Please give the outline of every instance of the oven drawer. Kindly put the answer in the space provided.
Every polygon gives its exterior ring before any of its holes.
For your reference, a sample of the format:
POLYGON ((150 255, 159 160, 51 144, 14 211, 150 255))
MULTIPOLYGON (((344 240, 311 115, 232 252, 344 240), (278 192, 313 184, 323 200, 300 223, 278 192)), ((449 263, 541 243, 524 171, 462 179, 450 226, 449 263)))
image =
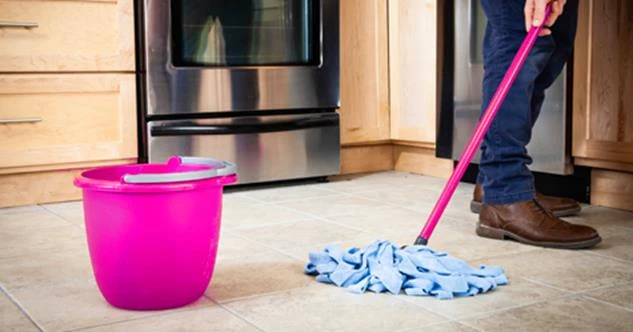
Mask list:
POLYGON ((0 65, 0 72, 43 72, 106 71, 134 71, 134 37, 133 0, 89 1, 85 0, 65 1, 38 0, 34 1, 12 0, 0 0, 0 65))
POLYGON ((336 112, 296 115, 242 117, 181 121, 162 121, 150 122, 148 127, 149 141, 149 154, 150 162, 164 162, 170 156, 175 154, 187 156, 202 156, 231 161, 237 163, 240 184, 302 178, 320 177, 338 174, 340 167, 340 140, 339 117, 336 112))

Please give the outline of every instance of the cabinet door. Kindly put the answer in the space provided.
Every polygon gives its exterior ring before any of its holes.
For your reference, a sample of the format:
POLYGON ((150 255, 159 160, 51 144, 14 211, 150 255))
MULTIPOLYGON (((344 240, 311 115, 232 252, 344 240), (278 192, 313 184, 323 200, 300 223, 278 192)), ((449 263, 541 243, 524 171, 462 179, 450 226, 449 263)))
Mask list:
POLYGON ((101 0, 97 1, 81 0, 55 1, 47 0, 0 0, 0 65, 0 72, 65 72, 88 71, 134 71, 134 37, 133 0, 101 0))
POLYGON ((573 142, 573 153, 576 158, 576 163, 605 168, 628 170, 633 170, 633 2, 629 0, 595 0, 580 2, 579 18, 574 61, 573 142))
POLYGON ((70 164, 81 164, 119 160, 128 160, 137 157, 137 144, 135 88, 135 74, 74 74, 14 75, 0 75, 0 147, 0 173, 9 173, 27 170, 31 171, 63 167, 70 164))
POLYGON ((341 68, 341 139, 343 144, 362 143, 389 139, 389 110, 387 18, 387 0, 344 0, 340 2, 341 68))
POLYGON ((389 0, 389 38, 390 60, 391 106, 391 139, 411 141, 422 143, 435 143, 436 114, 437 36, 437 11, 438 3, 434 0, 389 0))

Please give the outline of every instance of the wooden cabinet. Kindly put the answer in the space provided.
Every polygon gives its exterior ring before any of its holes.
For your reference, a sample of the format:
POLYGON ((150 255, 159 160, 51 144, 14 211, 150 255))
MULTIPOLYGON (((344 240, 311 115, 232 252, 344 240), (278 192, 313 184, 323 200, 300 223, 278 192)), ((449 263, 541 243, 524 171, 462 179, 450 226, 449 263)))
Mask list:
POLYGON ((342 173, 354 173, 387 170, 396 170, 434 175, 446 177, 452 169, 452 162, 435 158, 435 141, 438 25, 438 10, 442 2, 431 0, 345 0, 340 2, 341 16, 341 134, 343 148, 341 153, 342 173))
POLYGON ((395 140, 423 143, 428 143, 434 147, 436 122, 437 50, 438 36, 437 20, 438 2, 434 0, 389 0, 389 28, 390 70, 391 95, 390 99, 391 109, 391 138, 395 140))
POLYGON ((573 140, 573 153, 577 164, 609 169, 633 171, 633 2, 626 0, 593 0, 580 2, 579 18, 574 60, 573 140))
POLYGON ((134 39, 133 0, 104 0, 94 1, 82 0, 62 1, 40 0, 33 1, 13 0, 0 0, 0 63, 0 72, 66 72, 89 71, 134 71, 134 39), (18 27, 23 23, 28 23, 30 27, 18 27))
POLYGON ((3 143, 0 147, 0 174, 12 173, 45 166, 49 169, 66 166, 70 163, 90 162, 104 160, 121 160, 137 158, 135 83, 134 74, 89 74, 21 75, 0 75, 0 139, 3 143))
POLYGON ((341 139, 343 145, 385 141, 389 139, 389 96, 388 63, 387 0, 345 0, 340 2, 341 94, 341 139))
POLYGON ((137 122, 133 8, 133 0, 68 0, 64 1, 42 0, 0 0, 0 113, 0 207, 51 202, 81 198, 80 191, 72 185, 72 180, 83 168, 137 162, 137 122))
POLYGON ((576 164, 592 167, 591 182, 591 204, 633 210, 633 3, 629 0, 588 0, 580 2, 578 28, 574 54, 573 141, 573 154, 576 164))

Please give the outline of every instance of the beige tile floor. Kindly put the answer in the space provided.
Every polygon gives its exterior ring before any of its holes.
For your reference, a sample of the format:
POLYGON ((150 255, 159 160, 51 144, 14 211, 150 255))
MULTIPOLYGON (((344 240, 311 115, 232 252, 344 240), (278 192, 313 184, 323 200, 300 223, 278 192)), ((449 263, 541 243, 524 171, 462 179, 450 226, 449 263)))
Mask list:
POLYGON ((405 245, 413 240, 443 186, 443 180, 394 172, 352 177, 321 184, 306 184, 231 191, 225 194, 225 209, 218 262, 213 281, 204 297, 192 305, 175 310, 152 312, 133 312, 114 309, 103 300, 94 281, 85 242, 81 203, 77 202, 15 208, 0 210, 0 331, 303 331, 478 331, 506 331, 563 330, 618 331, 633 330, 633 213, 587 206, 580 215, 568 220, 593 225, 603 234, 604 242, 594 250, 568 251, 542 249, 506 241, 486 240, 474 235, 475 216, 467 209, 473 185, 461 184, 431 242, 431 247, 448 252, 473 264, 492 264, 502 266, 506 271, 511 284, 486 295, 448 301, 379 294, 354 295, 336 287, 320 284, 302 273, 307 254, 333 242, 345 247, 366 245, 377 239, 388 239, 405 245))

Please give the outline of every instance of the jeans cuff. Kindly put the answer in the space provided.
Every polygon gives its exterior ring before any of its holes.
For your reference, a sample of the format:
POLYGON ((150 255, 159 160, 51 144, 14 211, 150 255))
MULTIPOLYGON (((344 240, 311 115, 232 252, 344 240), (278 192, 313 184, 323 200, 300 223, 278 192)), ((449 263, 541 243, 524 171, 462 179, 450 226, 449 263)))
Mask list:
POLYGON ((529 191, 517 193, 507 195, 493 196, 494 197, 488 196, 486 191, 484 191, 484 204, 510 204, 525 201, 533 200, 535 197, 534 191, 529 191))

